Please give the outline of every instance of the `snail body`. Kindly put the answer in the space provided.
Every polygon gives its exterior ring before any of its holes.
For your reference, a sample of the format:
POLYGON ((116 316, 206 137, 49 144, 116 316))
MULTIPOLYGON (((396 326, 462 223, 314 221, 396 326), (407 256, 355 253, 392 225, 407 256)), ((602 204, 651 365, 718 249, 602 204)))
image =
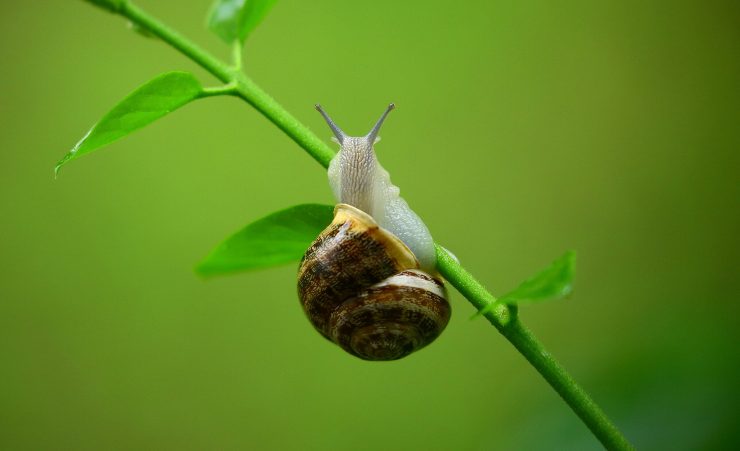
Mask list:
POLYGON ((399 195, 399 189, 391 183, 388 173, 379 165, 373 149, 380 126, 391 109, 391 105, 368 135, 363 137, 350 137, 344 134, 318 106, 341 145, 340 151, 331 162, 329 172, 330 184, 339 203, 335 208, 334 219, 307 250, 300 264, 298 276, 298 293, 305 312, 313 325, 321 334, 355 356, 368 360, 393 360, 401 358, 431 343, 444 329, 450 319, 450 308, 443 283, 434 270, 435 260, 433 241, 426 226, 399 195))

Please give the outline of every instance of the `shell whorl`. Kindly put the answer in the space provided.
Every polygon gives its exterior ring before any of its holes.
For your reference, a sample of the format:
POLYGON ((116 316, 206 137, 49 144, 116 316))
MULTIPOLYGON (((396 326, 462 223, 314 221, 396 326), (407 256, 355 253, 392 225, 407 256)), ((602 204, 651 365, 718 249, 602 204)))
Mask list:
POLYGON ((450 317, 450 308, 446 298, 446 291, 441 281, 419 270, 419 264, 414 255, 400 239, 378 225, 372 217, 350 205, 340 204, 335 208, 335 218, 306 252, 299 268, 298 281, 299 296, 307 316, 318 331, 350 353, 366 360, 392 360, 401 358, 433 341, 444 329, 450 317))

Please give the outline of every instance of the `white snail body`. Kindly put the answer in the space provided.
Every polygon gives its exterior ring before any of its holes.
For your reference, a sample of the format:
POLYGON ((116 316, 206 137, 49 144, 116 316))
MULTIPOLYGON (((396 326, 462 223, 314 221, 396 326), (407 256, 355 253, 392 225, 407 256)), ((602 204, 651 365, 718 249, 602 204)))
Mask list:
POLYGON ((400 189, 392 184, 389 173, 378 162, 373 146, 379 139, 377 134, 387 114, 395 107, 391 104, 368 135, 363 137, 350 137, 345 135, 322 110, 320 110, 334 132, 341 145, 340 151, 331 161, 328 172, 331 187, 338 202, 352 205, 370 215, 384 228, 398 237, 410 248, 425 271, 433 272, 436 262, 436 256, 433 239, 425 224, 410 208, 404 199, 400 197, 400 189))
POLYGON ((304 309, 312 324, 326 337, 354 355, 367 360, 392 360, 400 358, 427 345, 441 333, 449 320, 450 310, 444 286, 434 270, 436 259, 433 241, 427 227, 399 195, 399 189, 391 183, 389 175, 378 162, 373 147, 378 138, 377 134, 387 114, 393 107, 392 103, 369 134, 363 137, 349 137, 341 131, 321 108, 317 105, 342 147, 329 166, 330 184, 338 202, 333 223, 323 231, 306 253, 299 268, 298 291, 304 309))

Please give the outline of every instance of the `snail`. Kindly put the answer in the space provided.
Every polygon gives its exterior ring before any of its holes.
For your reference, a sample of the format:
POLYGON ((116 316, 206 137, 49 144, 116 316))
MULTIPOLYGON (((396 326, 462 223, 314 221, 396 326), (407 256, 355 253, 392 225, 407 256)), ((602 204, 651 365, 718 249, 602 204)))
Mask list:
POLYGON ((433 240, 426 226, 399 195, 400 190, 391 183, 389 174, 378 162, 374 150, 380 128, 394 104, 390 104, 370 132, 364 137, 348 137, 332 120, 320 106, 316 105, 340 144, 340 150, 332 160, 328 170, 330 184, 337 201, 332 222, 309 247, 300 263, 298 274, 298 294, 305 312, 311 323, 322 335, 357 357, 367 360, 397 360, 431 343, 445 328, 450 318, 450 308, 445 287, 435 269, 436 257, 433 240))

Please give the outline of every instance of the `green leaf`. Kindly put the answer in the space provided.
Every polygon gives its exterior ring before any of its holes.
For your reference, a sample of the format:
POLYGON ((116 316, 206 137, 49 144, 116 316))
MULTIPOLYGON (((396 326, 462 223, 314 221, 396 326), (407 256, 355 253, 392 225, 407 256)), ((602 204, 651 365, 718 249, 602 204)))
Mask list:
POLYGON ((515 304, 523 302, 533 302, 551 299, 556 299, 563 298, 572 292, 572 284, 575 273, 575 269, 576 255, 574 251, 569 251, 556 260, 548 267, 539 273, 523 282, 514 290, 500 298, 499 302, 510 304, 515 304))
POLYGON ((263 269, 300 260, 307 249, 316 238, 332 221, 334 207, 329 205, 311 204, 303 204, 275 212, 248 225, 221 243, 195 269, 201 275, 208 276, 228 273, 243 270, 263 269))
POLYGON ((238 40, 243 43, 252 31, 257 27, 278 0, 216 0, 210 11, 207 22, 209 29, 227 43, 232 43, 238 40))
POLYGON ((199 83, 192 74, 184 72, 170 72, 161 75, 142 85, 120 102, 89 130, 85 136, 58 163, 55 168, 55 174, 65 164, 74 159, 98 149, 127 135, 149 124, 197 98, 201 93, 203 89, 199 83))
POLYGON ((568 251, 549 266, 534 276, 524 281, 515 289, 497 300, 475 314, 474 317, 481 316, 494 308, 497 304, 502 303, 512 305, 527 302, 536 302, 551 299, 560 299, 570 294, 572 290, 572 284, 575 273, 576 252, 568 251))

